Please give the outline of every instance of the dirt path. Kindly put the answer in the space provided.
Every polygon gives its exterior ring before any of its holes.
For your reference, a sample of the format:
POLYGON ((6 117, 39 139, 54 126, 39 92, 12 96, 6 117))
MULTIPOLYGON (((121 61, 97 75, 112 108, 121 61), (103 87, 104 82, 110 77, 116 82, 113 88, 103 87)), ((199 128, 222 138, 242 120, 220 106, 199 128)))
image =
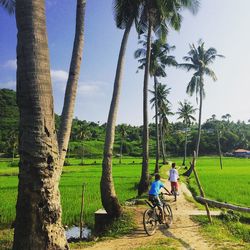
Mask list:
MULTIPOLYGON (((167 238, 168 237, 172 238, 178 241, 179 245, 178 249, 195 249, 200 250, 213 249, 213 246, 200 235, 199 230, 199 225, 190 219, 190 215, 204 214, 204 212, 197 210, 194 204, 186 200, 184 196, 191 196, 191 194, 184 184, 181 184, 180 189, 180 196, 178 196, 177 202, 173 202, 173 197, 170 197, 170 202, 173 212, 174 216, 174 220, 173 224, 169 230, 165 229, 160 226, 155 235, 149 237, 145 233, 142 223, 142 217, 145 207, 138 207, 134 208, 136 212, 136 218, 138 226, 137 230, 131 234, 118 239, 114 239, 100 242, 96 243, 94 246, 83 249, 94 250, 119 250, 136 249, 143 246, 147 246, 147 243, 167 238)), ((217 214, 219 212, 212 212, 217 214)))

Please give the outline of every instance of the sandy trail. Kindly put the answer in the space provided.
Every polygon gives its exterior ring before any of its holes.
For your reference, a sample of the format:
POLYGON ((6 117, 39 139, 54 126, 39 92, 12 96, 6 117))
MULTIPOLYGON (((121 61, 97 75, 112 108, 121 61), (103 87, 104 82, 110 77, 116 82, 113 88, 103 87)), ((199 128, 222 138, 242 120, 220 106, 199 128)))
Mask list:
MULTIPOLYGON (((173 202, 173 197, 170 197, 169 201, 173 211, 174 219, 173 225, 168 230, 163 227, 165 226, 160 226, 156 233, 152 236, 147 236, 143 228, 142 222, 142 218, 145 207, 135 207, 133 211, 136 211, 136 218, 138 226, 138 229, 131 234, 118 239, 114 239, 96 243, 94 246, 88 247, 83 249, 96 250, 118 250, 135 249, 142 246, 146 246, 150 241, 154 241, 160 239, 166 239, 166 237, 170 237, 175 239, 179 242, 181 247, 178 249, 195 249, 200 250, 213 249, 213 245, 205 239, 202 236, 199 232, 199 225, 190 219, 190 215, 197 215, 204 214, 204 211, 198 211, 194 204, 190 202, 185 199, 185 195, 191 196, 191 194, 184 184, 181 184, 180 189, 180 196, 177 197, 177 202, 173 202)), ((213 211, 212 214, 218 214, 218 211, 213 211)))

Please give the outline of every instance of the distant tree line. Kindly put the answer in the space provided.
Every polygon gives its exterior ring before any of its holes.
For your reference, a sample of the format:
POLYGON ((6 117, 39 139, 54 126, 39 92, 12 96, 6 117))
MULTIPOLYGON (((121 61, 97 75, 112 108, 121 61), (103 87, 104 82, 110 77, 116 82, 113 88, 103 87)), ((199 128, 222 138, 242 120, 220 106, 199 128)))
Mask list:
MULTIPOLYGON (((216 119, 214 115, 201 125, 202 133, 200 145, 200 155, 210 155, 219 154, 218 143, 218 132, 219 134, 222 153, 231 152, 235 149, 239 148, 250 149, 250 125, 242 121, 234 122, 230 120, 231 116, 227 114, 220 119, 216 119)), ((102 124, 94 122, 82 121, 76 118, 73 121, 69 147, 68 152, 69 156, 81 157, 82 151, 84 147, 84 156, 89 157, 102 156, 106 127, 106 123, 102 124)), ((16 105, 15 94, 14 90, 0 89, 0 104, 1 108, 0 113, 0 152, 9 157, 13 157, 13 151, 17 155, 18 121, 18 110, 16 105)), ((135 126, 124 124, 116 125, 116 130, 114 150, 114 154, 118 156, 122 155, 133 156, 141 156, 142 136, 143 126, 135 126)), ((184 156, 186 124, 182 122, 173 122, 168 124, 168 128, 164 140, 165 140, 166 152, 168 156, 184 156)), ((191 123, 187 131, 187 156, 191 155, 196 146, 196 142, 198 126, 197 123, 191 123)), ((149 123, 149 134, 150 140, 149 144, 151 157, 155 155, 156 145, 156 134, 155 123, 149 123)), ((56 116, 56 127, 59 128, 60 120, 60 116, 56 116)))

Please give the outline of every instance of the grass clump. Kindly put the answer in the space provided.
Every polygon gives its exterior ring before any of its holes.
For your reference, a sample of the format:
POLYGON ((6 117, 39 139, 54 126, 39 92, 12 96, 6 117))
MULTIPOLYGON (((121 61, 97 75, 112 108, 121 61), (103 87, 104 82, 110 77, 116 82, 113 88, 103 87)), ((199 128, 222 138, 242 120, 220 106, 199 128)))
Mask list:
MULTIPOLYGON (((249 246, 250 238, 250 224, 245 224, 238 222, 233 221, 228 219, 228 215, 223 215, 222 217, 220 216, 217 218, 213 218, 213 224, 209 223, 206 216, 192 216, 192 220, 198 223, 202 224, 201 230, 204 235, 209 239, 213 239, 213 243, 214 243, 219 247, 226 247, 222 249, 250 249, 245 247, 249 246), (236 244, 238 248, 233 248, 236 244)), ((231 214, 229 219, 232 219, 231 214)), ((233 220, 237 219, 234 216, 233 220)))
POLYGON ((112 224, 108 226, 102 236, 116 238, 129 233, 136 229, 136 224, 134 218, 134 214, 130 211, 126 210, 119 219, 114 220, 112 224))
POLYGON ((6 228, 1 225, 0 228, 0 250, 11 250, 12 248, 13 239, 14 231, 13 229, 6 228))

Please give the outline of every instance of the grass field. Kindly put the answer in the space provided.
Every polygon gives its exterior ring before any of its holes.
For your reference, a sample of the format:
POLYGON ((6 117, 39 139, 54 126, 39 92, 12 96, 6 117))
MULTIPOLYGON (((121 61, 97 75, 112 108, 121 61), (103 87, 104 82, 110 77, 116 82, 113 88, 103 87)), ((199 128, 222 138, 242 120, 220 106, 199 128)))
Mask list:
MULTIPOLYGON (((224 201, 235 204, 250 206, 250 160, 246 159, 228 158, 223 158, 223 169, 221 170, 219 166, 219 159, 214 157, 200 157, 197 162, 197 170, 203 187, 207 197, 220 201, 224 201)), ((80 166, 81 159, 70 159, 71 166, 64 167, 60 185, 63 213, 63 223, 69 225, 78 223, 81 200, 82 183, 86 183, 85 196, 85 202, 84 219, 87 224, 93 225, 93 214, 97 209, 101 208, 99 185, 101 173, 101 159, 84 159, 85 166, 80 166)), ((13 222, 15 215, 15 205, 17 193, 17 180, 18 168, 8 166, 8 162, 0 160, 0 223, 9 225, 13 222)), ((114 158, 113 173, 116 191, 121 203, 128 199, 137 196, 137 191, 136 186, 140 177, 141 169, 141 158, 124 158, 122 165, 118 164, 118 159, 114 158)), ((190 186, 195 192, 199 193, 193 176, 190 180, 190 186)), ((178 165, 181 165, 182 158, 176 158, 172 161, 176 161, 178 165)), ((150 166, 151 172, 154 168, 153 160, 151 161, 150 166)))
MULTIPOLYGON (((63 212, 63 224, 70 225, 79 223, 79 217, 81 200, 82 184, 86 183, 85 194, 85 198, 84 220, 88 225, 93 226, 94 212, 98 209, 102 207, 100 197, 101 159, 88 159, 84 160, 85 166, 80 166, 81 159, 70 159, 71 165, 64 167, 60 185, 61 196, 63 212)), ((9 167, 7 161, 0 161, 0 224, 10 225, 13 221, 15 216, 15 206, 17 194, 17 181, 18 167, 9 167)), ((140 177, 141 169, 141 159, 137 158, 126 158, 121 165, 118 163, 119 159, 114 159, 113 170, 114 181, 117 194, 121 203, 123 203, 128 199, 137 196, 137 190, 136 186, 140 177)), ((154 166, 152 161, 149 167, 153 170, 154 166)))
MULTIPOLYGON (((202 157, 197 160, 197 171, 200 178, 201 183, 207 197, 214 199, 218 201, 230 203, 237 205, 250 206, 250 159, 232 158, 223 158, 223 167, 221 171, 219 163, 219 158, 202 157)), ((193 175, 190 180, 190 187, 198 194, 199 194, 197 186, 193 175)))
MULTIPOLYGON (((69 225, 78 224, 80 209, 82 184, 86 183, 85 197, 84 220, 87 225, 92 227, 94 222, 94 212, 98 209, 102 207, 100 199, 100 193, 101 159, 84 159, 84 166, 80 165, 81 159, 70 159, 70 166, 64 167, 60 185, 63 213, 63 225, 69 225)), ((250 207, 250 160, 246 159, 224 158, 222 171, 219 166, 219 159, 215 157, 200 157, 197 162, 197 169, 199 176, 207 197, 221 201, 225 201, 236 204, 250 207)), ((6 159, 0 159, 0 246, 5 247, 2 249, 11 249, 13 230, 9 229, 15 217, 15 206, 17 193, 18 173, 18 169, 16 166, 12 167, 6 159)), ((124 159, 122 164, 118 163, 119 159, 115 158, 113 162, 113 173, 116 192, 122 205, 128 199, 137 196, 137 184, 139 180, 141 172, 141 158, 128 158, 124 159)), ((225 229, 227 234, 230 234, 234 238, 249 242, 250 237, 249 222, 246 224, 235 224, 234 230, 225 229)), ((204 233, 211 237, 215 227, 209 225, 204 228, 204 233), (207 233, 208 230, 212 232, 207 233)), ((198 193, 197 187, 193 176, 190 177, 190 187, 194 192, 198 193)), ((182 162, 182 158, 175 158, 171 160, 174 161, 180 166, 182 162)), ((150 161, 150 171, 153 172, 154 168, 154 160, 150 161)), ((179 172, 182 173, 185 171, 182 167, 179 172)), ((249 221, 249 214, 245 220, 249 221)), ((219 225, 225 224, 218 221, 219 225)), ((217 230, 214 234, 218 234, 217 230)))

